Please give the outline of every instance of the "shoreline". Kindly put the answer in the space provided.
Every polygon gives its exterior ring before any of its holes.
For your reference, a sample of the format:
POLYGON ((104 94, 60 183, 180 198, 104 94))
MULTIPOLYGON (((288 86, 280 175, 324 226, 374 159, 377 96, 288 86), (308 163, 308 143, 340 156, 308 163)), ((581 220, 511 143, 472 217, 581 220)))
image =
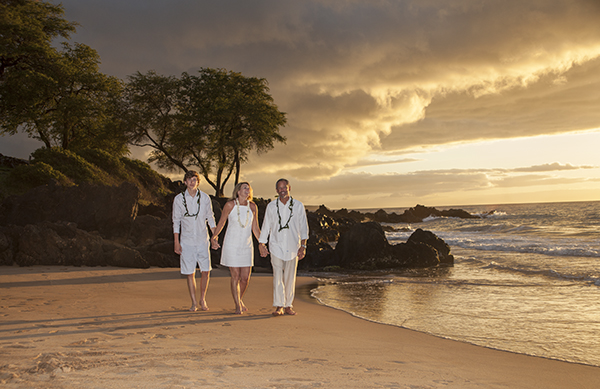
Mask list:
POLYGON ((594 387, 600 379, 599 367, 487 348, 357 317, 342 310, 324 305, 310 296, 310 290, 319 284, 313 277, 298 277, 295 308, 298 316, 271 317, 272 278, 270 274, 254 273, 245 300, 251 311, 246 315, 234 315, 227 269, 213 269, 207 298, 211 311, 190 313, 185 281, 175 268, 128 269, 122 268, 77 268, 58 266, 14 267, 0 267, 0 367, 0 383, 7 388, 49 387, 54 388, 99 387, 310 387, 318 386, 341 387, 448 387, 594 387))
MULTIPOLYGON (((512 354, 544 359, 550 361, 555 361, 584 366, 592 367, 600 369, 600 366, 581 362, 565 360, 565 359, 554 358, 529 354, 487 346, 442 336, 423 331, 413 329, 390 323, 387 323, 363 317, 336 307, 325 304, 318 301, 317 303, 325 307, 343 312, 357 319, 362 320, 376 324, 394 327, 407 331, 411 331, 440 339, 461 343, 496 351, 509 353, 512 354)), ((313 299, 319 300, 318 299, 310 297, 313 299)))

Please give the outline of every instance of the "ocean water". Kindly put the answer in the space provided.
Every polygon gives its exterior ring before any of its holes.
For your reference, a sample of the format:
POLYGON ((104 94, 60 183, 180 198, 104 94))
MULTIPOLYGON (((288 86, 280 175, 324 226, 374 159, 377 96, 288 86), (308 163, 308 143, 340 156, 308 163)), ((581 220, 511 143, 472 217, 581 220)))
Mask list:
MULTIPOLYGON (((447 338, 501 350, 585 364, 600 366, 600 202, 578 202, 572 203, 472 206, 452 207, 483 215, 494 210, 490 216, 475 219, 429 218, 421 223, 407 224, 390 224, 397 230, 386 234, 391 243, 404 242, 417 227, 431 231, 446 241, 455 257, 455 267, 404 271, 325 276, 319 278, 319 286, 311 292, 320 302, 369 320, 395 325, 447 338)), ((405 209, 385 209, 400 213, 405 209)))

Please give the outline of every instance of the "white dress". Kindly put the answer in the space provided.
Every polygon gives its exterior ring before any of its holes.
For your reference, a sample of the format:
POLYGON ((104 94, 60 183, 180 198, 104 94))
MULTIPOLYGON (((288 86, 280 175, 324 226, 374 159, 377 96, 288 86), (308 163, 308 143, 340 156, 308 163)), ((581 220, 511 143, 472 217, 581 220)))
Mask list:
POLYGON ((249 206, 249 204, 245 206, 241 205, 235 199, 235 204, 228 216, 228 224, 222 248, 220 264, 224 266, 231 267, 249 267, 253 266, 254 251, 252 237, 252 223, 254 215, 249 206))

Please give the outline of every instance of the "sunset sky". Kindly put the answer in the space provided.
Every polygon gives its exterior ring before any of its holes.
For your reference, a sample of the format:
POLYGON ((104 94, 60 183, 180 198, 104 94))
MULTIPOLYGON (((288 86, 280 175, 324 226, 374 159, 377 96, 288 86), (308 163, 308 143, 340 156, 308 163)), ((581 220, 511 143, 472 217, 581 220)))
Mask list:
MULTIPOLYGON (((279 176, 291 179, 293 195, 308 205, 326 204, 330 208, 372 208, 422 205, 433 206, 600 200, 600 0, 455 1, 441 0, 390 1, 314 0, 230 1, 62 0, 66 19, 81 24, 71 41, 87 44, 98 51, 102 60, 101 72, 123 79, 137 71, 157 70, 158 74, 180 76, 182 72, 195 73, 200 67, 223 68, 268 80, 276 105, 287 114, 288 124, 280 131, 288 140, 266 154, 254 155, 242 169, 242 178, 251 182, 257 197, 275 196, 274 183, 279 176)), ((42 143, 21 137, 2 137, 0 153, 25 157, 42 143)), ((133 156, 145 160, 144 150, 135 150, 133 156)), ((202 190, 214 193, 207 184, 202 190)))

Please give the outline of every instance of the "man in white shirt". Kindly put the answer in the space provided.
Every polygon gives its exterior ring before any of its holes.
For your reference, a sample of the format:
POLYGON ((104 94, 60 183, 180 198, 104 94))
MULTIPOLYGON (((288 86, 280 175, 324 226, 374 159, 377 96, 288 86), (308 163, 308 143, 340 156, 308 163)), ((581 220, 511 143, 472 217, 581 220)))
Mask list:
POLYGON ((275 201, 271 201, 267 206, 259 241, 259 250, 262 257, 266 257, 270 252, 273 269, 274 299, 273 304, 275 308, 273 316, 280 316, 284 314, 295 315, 292 305, 294 298, 297 266, 299 260, 303 259, 306 253, 306 244, 308 237, 308 224, 304 204, 290 196, 291 187, 287 179, 279 179, 276 184, 276 189, 278 197, 275 201), (265 246, 268 240, 269 249, 265 246))
POLYGON ((201 283, 200 288, 201 292, 200 305, 201 309, 205 311, 209 309, 206 302, 206 294, 209 282, 211 266, 209 248, 209 237, 206 224, 208 223, 213 234, 216 226, 210 197, 198 189, 200 178, 198 173, 191 170, 185 173, 184 180, 187 189, 176 196, 173 203, 173 214, 174 250, 180 257, 181 274, 187 275, 187 282, 192 304, 189 310, 193 312, 197 310, 195 270, 198 264, 201 272, 201 283))

